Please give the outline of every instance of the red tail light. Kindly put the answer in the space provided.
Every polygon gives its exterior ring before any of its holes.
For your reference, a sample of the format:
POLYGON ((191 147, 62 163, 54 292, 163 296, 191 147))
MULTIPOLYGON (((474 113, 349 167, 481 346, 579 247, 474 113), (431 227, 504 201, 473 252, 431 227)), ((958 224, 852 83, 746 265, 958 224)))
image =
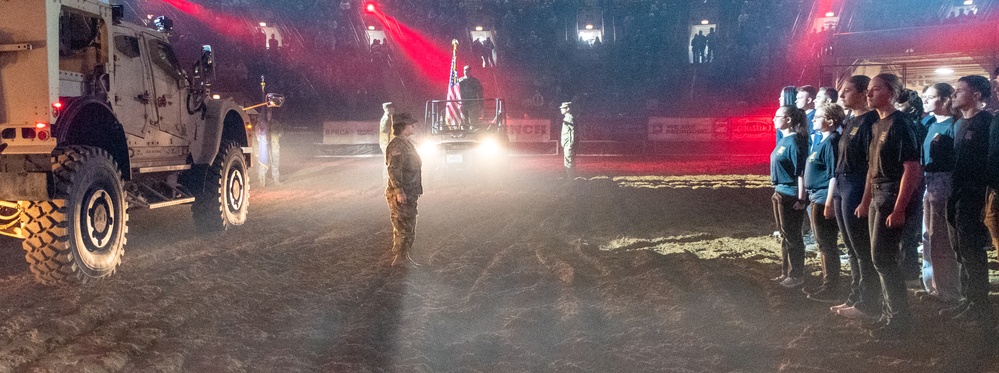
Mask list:
POLYGON ((58 101, 57 101, 53 103, 52 102, 53 116, 57 118, 60 114, 63 107, 62 103, 58 101))

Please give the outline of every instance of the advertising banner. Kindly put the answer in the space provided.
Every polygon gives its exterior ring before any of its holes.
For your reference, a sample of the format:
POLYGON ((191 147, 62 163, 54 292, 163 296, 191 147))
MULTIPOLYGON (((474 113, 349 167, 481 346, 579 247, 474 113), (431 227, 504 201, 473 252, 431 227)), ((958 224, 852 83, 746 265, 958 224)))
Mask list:
POLYGON ((748 116, 746 117, 693 118, 675 118, 655 117, 649 118, 648 131, 648 140, 653 141, 761 141, 774 140, 775 132, 771 118, 762 116, 748 116))
POLYGON ((647 137, 651 141, 704 141, 717 139, 716 132, 716 118, 679 118, 649 117, 647 137))
POLYGON ((507 119, 507 132, 510 142, 536 143, 539 142, 548 142, 552 140, 550 134, 551 128, 551 124, 549 120, 530 119, 507 119))
POLYGON ((727 118, 727 122, 728 132, 731 140, 760 141, 774 141, 776 134, 772 118, 763 116, 764 117, 739 117, 727 118))
POLYGON ((378 136, 379 128, 379 122, 351 121, 331 121, 329 122, 324 122, 323 139, 323 144, 332 145, 378 144, 379 140, 378 136))

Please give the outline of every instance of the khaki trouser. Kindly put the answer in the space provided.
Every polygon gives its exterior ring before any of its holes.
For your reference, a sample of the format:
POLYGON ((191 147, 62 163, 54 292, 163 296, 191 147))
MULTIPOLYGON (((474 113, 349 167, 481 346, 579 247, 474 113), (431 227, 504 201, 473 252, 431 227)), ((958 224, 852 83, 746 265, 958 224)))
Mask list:
POLYGON ((569 126, 563 125, 561 135, 561 142, 563 149, 564 167, 567 169, 574 169, 575 165, 574 159, 576 151, 577 140, 574 128, 569 126))
POLYGON ((393 228, 393 243, 391 251, 393 254, 404 255, 410 251, 415 238, 415 230, 417 222, 417 201, 418 197, 411 197, 407 198, 406 203, 399 203, 395 194, 388 194, 386 197, 390 213, 390 217, 393 228))
POLYGON ((999 191, 993 188, 989 188, 985 214, 985 223, 990 233, 993 245, 993 249, 997 250, 997 258, 999 258, 999 191))

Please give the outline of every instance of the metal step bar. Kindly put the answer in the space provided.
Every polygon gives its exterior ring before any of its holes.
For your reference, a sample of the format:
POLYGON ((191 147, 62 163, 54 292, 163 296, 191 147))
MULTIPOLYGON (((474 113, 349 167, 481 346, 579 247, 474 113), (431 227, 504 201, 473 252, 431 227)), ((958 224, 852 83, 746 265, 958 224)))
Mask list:
POLYGON ((191 169, 191 165, 186 164, 184 165, 163 166, 153 167, 146 167, 138 168, 138 173, 142 174, 151 173, 163 172, 178 171, 182 171, 191 169))
POLYGON ((194 203, 195 199, 194 197, 188 197, 190 198, 185 198, 169 201, 154 203, 149 204, 148 207, 149 209, 153 209, 173 206, 190 203, 194 203))

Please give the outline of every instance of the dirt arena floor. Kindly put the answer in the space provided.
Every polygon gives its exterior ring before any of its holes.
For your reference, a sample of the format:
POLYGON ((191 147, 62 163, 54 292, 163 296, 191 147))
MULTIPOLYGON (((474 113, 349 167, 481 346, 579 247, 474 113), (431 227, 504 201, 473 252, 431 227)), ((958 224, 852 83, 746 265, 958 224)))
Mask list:
MULTIPOLYGON (((770 236, 774 229, 765 157, 677 157, 657 160, 615 157, 581 157, 579 180, 559 180, 560 159, 553 156, 517 157, 503 183, 482 183, 427 177, 413 257, 421 266, 390 267, 388 249, 392 240, 378 158, 321 158, 288 156, 282 185, 253 189, 248 224, 221 234, 194 234, 188 206, 132 212, 125 262, 110 280, 83 287, 45 287, 34 284, 18 241, 0 237, 0 372, 999 372, 999 344, 933 316, 938 306, 913 300, 917 328, 909 340, 888 342, 870 340, 858 323, 830 314, 829 305, 808 300, 800 290, 784 290, 768 280, 779 273, 779 244, 770 236)), ((808 253, 809 286, 819 283, 817 252, 808 253)))

